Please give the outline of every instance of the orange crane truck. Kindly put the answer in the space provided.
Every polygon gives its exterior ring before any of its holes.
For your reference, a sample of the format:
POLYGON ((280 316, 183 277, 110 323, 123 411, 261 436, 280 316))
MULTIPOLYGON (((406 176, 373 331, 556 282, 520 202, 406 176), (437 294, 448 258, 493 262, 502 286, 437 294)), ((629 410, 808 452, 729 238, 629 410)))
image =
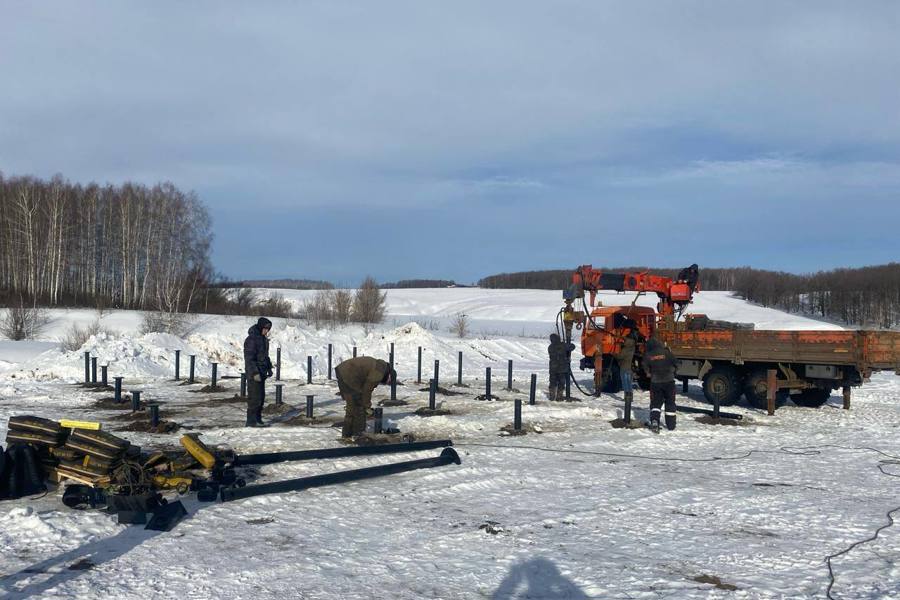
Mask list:
POLYGON ((789 397, 798 406, 817 407, 825 403, 834 389, 842 388, 847 395, 851 386, 859 386, 876 371, 893 371, 900 374, 900 332, 864 330, 827 331, 800 331, 756 330, 750 325, 711 320, 704 315, 683 313, 699 289, 699 270, 696 264, 683 269, 675 279, 645 273, 606 273, 585 264, 574 271, 570 287, 563 292, 564 304, 557 317, 557 329, 565 341, 572 342, 572 329, 581 330, 581 369, 594 369, 594 393, 619 391, 620 387, 618 368, 614 356, 621 348, 622 340, 634 330, 638 339, 633 368, 642 389, 649 389, 649 382, 640 366, 646 340, 655 335, 666 343, 678 360, 677 377, 683 381, 701 380, 706 400, 724 405, 735 404, 743 394, 752 406, 764 409, 767 399, 767 370, 777 370, 777 398, 782 402, 789 397), (596 293, 602 290, 636 293, 634 301, 624 306, 604 306, 596 304, 596 293), (654 292, 659 299, 656 309, 636 305, 637 297, 654 292), (585 291, 589 295, 590 307, 585 299, 585 291))

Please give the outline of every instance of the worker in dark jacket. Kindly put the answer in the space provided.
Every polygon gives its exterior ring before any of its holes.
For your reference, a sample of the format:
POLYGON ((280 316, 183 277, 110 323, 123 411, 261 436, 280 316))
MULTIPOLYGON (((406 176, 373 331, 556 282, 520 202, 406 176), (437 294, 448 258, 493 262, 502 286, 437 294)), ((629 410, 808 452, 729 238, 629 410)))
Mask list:
POLYGON ((379 384, 390 384, 392 380, 396 378, 396 373, 386 361, 366 356, 362 356, 343 361, 335 369, 340 394, 345 402, 345 416, 342 432, 343 438, 350 438, 360 435, 365 431, 367 413, 371 408, 372 393, 379 384))
POLYGON ((565 384, 571 370, 570 363, 570 352, 574 350, 575 346, 570 343, 563 342, 558 334, 552 334, 550 337, 550 344, 548 345, 549 363, 549 401, 563 401, 565 398, 565 384))
POLYGON ((633 399, 633 360, 636 348, 636 336, 634 328, 626 332, 623 328, 622 333, 620 350, 614 356, 618 364, 622 388, 626 404, 630 406, 633 399))
POLYGON ((256 324, 248 330, 248 335, 244 343, 244 371, 247 377, 248 397, 246 427, 253 427, 264 426, 261 418, 265 394, 265 380, 273 375, 272 365, 269 355, 269 343, 268 336, 272 327, 272 323, 269 319, 261 317, 256 324))
POLYGON ((648 341, 643 360, 643 369, 650 378, 651 384, 651 395, 650 428, 655 432, 659 432, 661 407, 665 403, 665 420, 668 431, 674 430, 676 426, 675 375, 677 364, 674 355, 660 340, 654 337, 648 341))

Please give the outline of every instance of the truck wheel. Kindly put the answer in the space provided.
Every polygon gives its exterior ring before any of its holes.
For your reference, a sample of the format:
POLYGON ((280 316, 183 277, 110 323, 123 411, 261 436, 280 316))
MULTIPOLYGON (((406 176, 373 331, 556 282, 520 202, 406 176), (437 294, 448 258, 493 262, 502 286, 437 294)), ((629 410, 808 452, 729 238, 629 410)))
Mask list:
POLYGON ((827 390, 819 388, 812 388, 801 391, 802 392, 791 397, 795 404, 802 407, 815 408, 820 407, 827 402, 831 394, 831 390, 827 390))
MULTIPOLYGON (((767 395, 768 389, 767 370, 758 370, 751 373, 746 381, 744 389, 744 394, 749 404, 754 407, 760 409, 768 409, 768 400, 767 395)), ((789 396, 788 390, 778 390, 776 393, 776 407, 783 405, 789 396)))
POLYGON ((738 375, 734 368, 726 366, 715 367, 707 373, 703 380, 703 388, 704 394, 708 401, 714 404, 717 398, 721 406, 728 406, 734 404, 738 399, 742 392, 738 375))

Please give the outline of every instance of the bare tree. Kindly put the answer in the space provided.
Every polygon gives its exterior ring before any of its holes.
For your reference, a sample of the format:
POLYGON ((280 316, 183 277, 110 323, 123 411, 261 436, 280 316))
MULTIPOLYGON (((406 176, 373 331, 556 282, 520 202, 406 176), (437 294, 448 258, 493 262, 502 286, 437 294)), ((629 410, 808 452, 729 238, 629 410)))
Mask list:
POLYGON ((465 338, 469 332, 469 317, 465 314, 457 313, 451 323, 450 332, 455 334, 460 338, 465 338))
POLYGON ((328 322, 333 321, 332 305, 333 305, 333 290, 320 290, 311 297, 304 301, 301 309, 301 313, 308 323, 318 329, 328 322))
POLYGON ((363 282, 357 290, 353 300, 352 315, 352 321, 368 324, 381 323, 384 319, 386 308, 386 303, 387 293, 381 291, 376 281, 371 277, 366 277, 363 282))
POLYGON ((191 328, 192 320, 192 316, 184 313, 177 313, 158 311, 148 311, 142 314, 142 321, 140 330, 142 334, 153 333, 168 333, 180 337, 184 337, 191 328))
POLYGON ((99 317, 89 325, 85 327, 81 327, 74 322, 60 341, 62 348, 68 351, 77 351, 89 340, 91 336, 97 335, 101 330, 99 317))
POLYGON ((0 333, 10 339, 18 341, 38 337, 49 321, 46 311, 40 308, 21 303, 17 306, 9 307, 0 322, 0 333))
POLYGON ((257 301, 257 296, 255 291, 250 288, 240 288, 236 292, 232 301, 232 304, 237 314, 241 314, 246 315, 251 313, 257 301))
POLYGON ((353 295, 347 290, 336 290, 333 295, 332 311, 334 320, 339 324, 347 324, 351 318, 353 303, 353 295))

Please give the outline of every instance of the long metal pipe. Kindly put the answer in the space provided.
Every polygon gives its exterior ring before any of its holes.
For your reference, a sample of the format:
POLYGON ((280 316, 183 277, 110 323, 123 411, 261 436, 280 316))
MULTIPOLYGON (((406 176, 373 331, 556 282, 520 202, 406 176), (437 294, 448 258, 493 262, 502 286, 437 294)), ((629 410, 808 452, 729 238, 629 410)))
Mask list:
POLYGON ((367 446, 353 446, 282 452, 241 455, 235 456, 234 466, 270 464, 284 462, 343 457, 418 451, 452 446, 452 440, 437 440, 433 441, 412 442, 367 446))
POLYGON ((221 500, 224 502, 266 494, 300 491, 314 487, 318 487, 383 476, 420 469, 437 467, 462 463, 454 448, 446 447, 438 457, 415 460, 344 471, 289 480, 243 487, 221 488, 221 500))

